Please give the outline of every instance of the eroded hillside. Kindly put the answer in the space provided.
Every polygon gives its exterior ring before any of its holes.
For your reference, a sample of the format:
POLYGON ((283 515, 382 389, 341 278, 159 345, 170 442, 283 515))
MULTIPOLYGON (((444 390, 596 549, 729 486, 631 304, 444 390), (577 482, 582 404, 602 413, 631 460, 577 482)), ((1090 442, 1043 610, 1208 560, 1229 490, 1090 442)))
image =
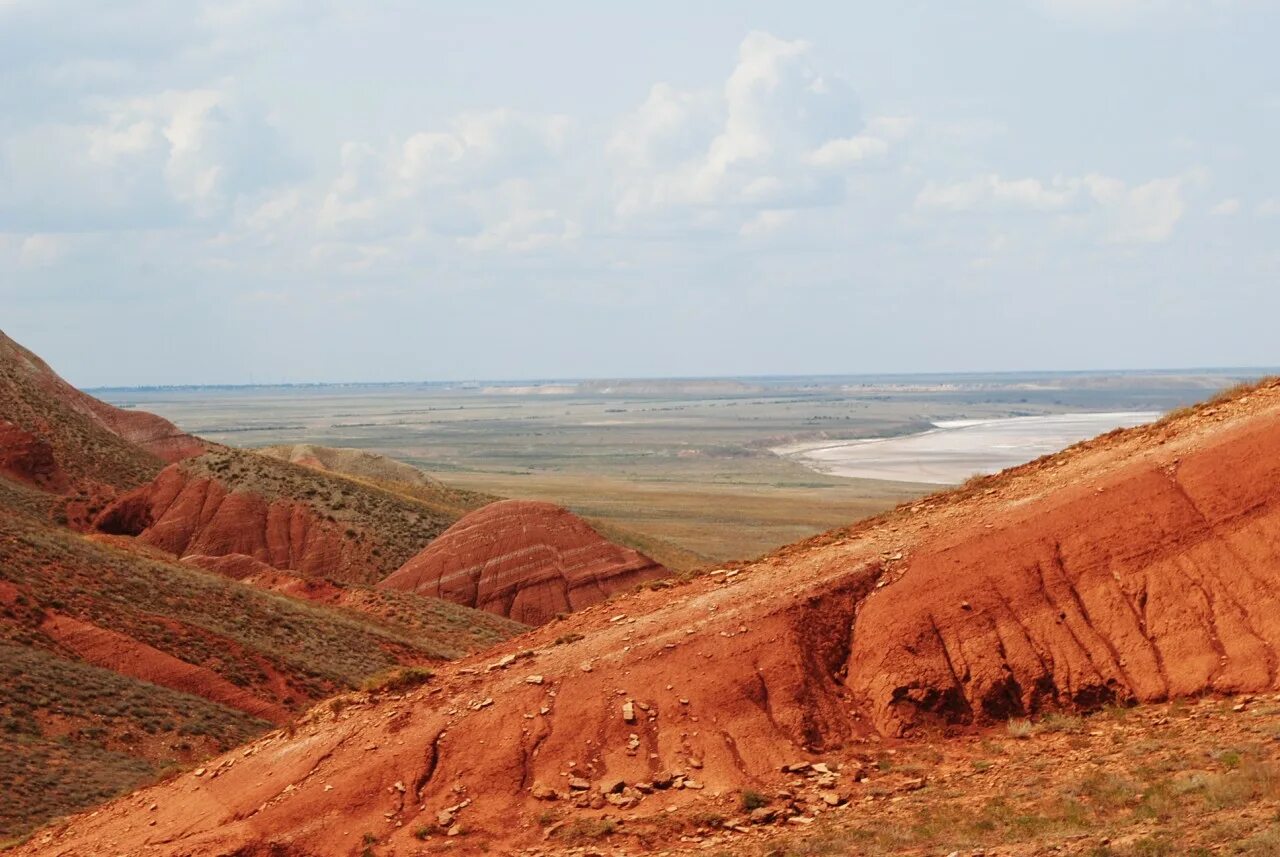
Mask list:
MULTIPOLYGON (((978 734, 1008 717, 1164 700, 1174 694, 1271 692, 1276 688, 1276 613, 1270 597, 1280 579, 1280 385, 1272 382, 1149 427, 1120 432, 866 522, 683 585, 665 583, 555 622, 485 656, 446 667, 429 687, 402 695, 349 698, 341 708, 315 708, 292 735, 276 733, 214 764, 217 779, 183 776, 106 807, 91 823, 75 818, 22 853, 73 854, 93 840, 124 854, 349 854, 364 840, 371 853, 416 853, 423 838, 467 832, 462 849, 476 853, 517 845, 542 848, 541 818, 559 832, 591 824, 650 831, 672 813, 723 812, 748 792, 789 793, 761 823, 794 817, 798 826, 902 776, 863 764, 869 750, 948 735, 978 734)), ((927 787, 922 777, 900 785, 907 791, 927 787)))

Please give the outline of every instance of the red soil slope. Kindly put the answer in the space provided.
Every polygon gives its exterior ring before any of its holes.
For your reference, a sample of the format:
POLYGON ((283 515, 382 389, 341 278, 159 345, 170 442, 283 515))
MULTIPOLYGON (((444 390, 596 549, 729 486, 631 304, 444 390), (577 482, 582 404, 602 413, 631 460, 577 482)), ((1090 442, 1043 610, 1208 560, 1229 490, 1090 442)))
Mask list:
POLYGON ((58 465, 50 443, 6 420, 0 420, 0 474, 46 490, 57 492, 66 489, 68 481, 66 475, 58 465))
POLYGON ((341 577, 349 570, 376 566, 369 543, 346 536, 340 524, 324 519, 309 504, 289 499, 270 500, 255 492, 231 492, 221 481, 193 476, 178 465, 170 465, 154 481, 127 494, 105 509, 95 522, 95 528, 108 533, 136 535, 139 541, 180 557, 193 554, 211 556, 241 554, 276 568, 341 577))
POLYGON ((430 686, 402 697, 357 699, 341 710, 315 708, 291 736, 278 732, 211 765, 219 778, 181 776, 37 838, 18 854, 137 854, 342 855, 357 853, 366 832, 384 853, 416 853, 415 831, 438 836, 457 821, 469 830, 454 852, 483 853, 543 840, 537 818, 552 797, 572 815, 599 816, 625 806, 629 825, 682 806, 727 803, 718 793, 783 786, 781 764, 821 760, 853 773, 839 782, 838 802, 886 774, 863 767, 866 746, 959 729, 1038 709, 1090 707, 1106 701, 1154 701, 1175 694, 1275 690, 1280 615, 1273 598, 1280 580, 1280 384, 1275 383, 1161 424, 1106 436, 958 491, 911 504, 860 526, 793 546, 750 566, 594 606, 477 658, 444 667, 430 686))
POLYGON ((205 698, 263 719, 279 723, 288 719, 289 713, 285 707, 237 686, 210 669, 188 663, 125 635, 64 615, 48 614, 39 628, 43 633, 86 662, 111 670, 117 673, 205 698))
POLYGON ((427 547, 381 583, 380 587, 429 595, 506 616, 520 622, 537 626, 558 615, 600 602, 613 593, 632 588, 635 584, 667 576, 667 570, 642 554, 607 541, 570 511, 549 503, 510 500, 492 503, 463 517, 427 547))
POLYGON ((5 388, 2 397, 6 405, 6 418, 39 435, 50 434, 60 459, 77 458, 86 453, 58 435, 68 427, 68 414, 74 414, 88 419, 92 428, 104 430, 168 463, 203 453, 205 442, 181 431, 169 421, 147 412, 116 408, 74 388, 54 372, 44 361, 0 332, 0 380, 5 388))

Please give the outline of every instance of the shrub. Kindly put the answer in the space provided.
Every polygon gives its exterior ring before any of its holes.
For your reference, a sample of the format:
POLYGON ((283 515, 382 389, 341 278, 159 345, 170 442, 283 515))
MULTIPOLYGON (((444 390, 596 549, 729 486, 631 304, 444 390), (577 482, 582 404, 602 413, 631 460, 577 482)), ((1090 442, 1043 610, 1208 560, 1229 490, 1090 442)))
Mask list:
POLYGON ((434 675, 432 670, 421 667, 401 667, 379 673, 365 680, 361 685, 361 689, 367 692, 401 692, 427 683, 434 675))
POLYGON ((754 810, 767 806, 770 802, 768 798, 763 794, 755 790, 748 789, 741 791, 740 802, 743 811, 748 813, 754 810))
POLYGON ((1034 733, 1034 727, 1030 720, 1025 718, 1011 718, 1007 724, 1007 732, 1010 737, 1021 740, 1029 738, 1034 733))

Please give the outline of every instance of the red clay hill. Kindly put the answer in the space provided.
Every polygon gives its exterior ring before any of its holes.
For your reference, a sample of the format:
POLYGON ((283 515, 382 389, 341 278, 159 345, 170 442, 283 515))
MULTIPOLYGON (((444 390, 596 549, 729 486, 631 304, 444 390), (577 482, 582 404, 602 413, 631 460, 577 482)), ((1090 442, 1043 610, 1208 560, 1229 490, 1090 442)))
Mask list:
POLYGON ((158 417, 113 408, 71 388, 33 354, 0 336, 0 849, 38 824, 101 802, 177 766, 192 766, 290 719, 325 697, 391 676, 476 651, 526 630, 518 623, 440 600, 279 572, 237 550, 327 573, 347 571, 379 581, 460 515, 407 497, 193 439, 158 417), (111 532, 84 533, 101 505, 109 504, 111 532), (223 554, 173 560, 193 545, 223 554), (156 544, 131 536, 158 527, 156 544), (166 505, 157 498, 171 490, 174 502, 166 505))
POLYGON ((159 469, 158 462, 167 463, 203 453, 206 443, 181 431, 168 420, 147 412, 117 408, 84 393, 64 381, 44 361, 0 332, 0 418, 10 431, 19 430, 45 444, 60 468, 75 477, 89 477, 116 487, 132 487, 159 469))
POLYGON ((495 502, 465 516, 381 583, 380 588, 416 592, 495 613, 529 625, 543 624, 559 614, 581 609, 638 584, 667 576, 668 570, 642 554, 605 540, 577 515, 551 503, 508 500, 495 502))
POLYGON ((613 599, 441 670, 429 686, 401 695, 354 695, 207 765, 218 777, 181 775, 38 835, 17 854, 324 855, 424 853, 432 837, 454 834, 452 853, 497 853, 525 845, 544 854, 546 831, 670 831, 679 817, 740 817, 739 789, 765 794, 761 823, 792 818, 795 831, 836 806, 853 805, 847 819, 893 803, 879 798, 926 788, 933 771, 899 773, 887 751, 980 729, 1012 715, 1161 701, 1177 695, 1273 691, 1280 685, 1280 383, 1272 382, 1150 426, 1116 433, 739 567, 613 599))
POLYGON ((77 528, 85 528, 100 509, 121 491, 131 489, 154 477, 165 464, 204 452, 204 442, 179 430, 170 422, 150 413, 116 408, 77 390, 56 374, 44 361, 0 332, 0 475, 64 497, 50 512, 52 516, 77 528))
MULTIPOLYGON (((140 542, 178 557, 243 555, 277 569, 356 583, 375 584, 419 552, 463 513, 453 506, 247 451, 218 447, 201 456, 170 465, 152 481, 122 496, 98 515, 93 526, 104 533, 134 536, 140 542)), ((442 486, 439 493, 453 500, 453 493, 442 486)))

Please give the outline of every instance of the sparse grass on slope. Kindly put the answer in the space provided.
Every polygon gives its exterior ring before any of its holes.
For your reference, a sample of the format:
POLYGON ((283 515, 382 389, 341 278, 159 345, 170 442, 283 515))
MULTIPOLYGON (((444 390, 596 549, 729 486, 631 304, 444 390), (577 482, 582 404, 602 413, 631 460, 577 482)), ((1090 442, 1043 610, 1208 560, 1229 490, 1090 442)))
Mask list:
POLYGON ((29 496, 0 482, 0 498, 21 501, 17 509, 0 504, 0 796, 0 840, 134 786, 169 765, 187 763, 261 733, 269 724, 224 705, 104 670, 76 660, 43 630, 50 614, 62 614, 120 634, 217 675, 265 701, 297 711, 330 694, 359 687, 368 677, 400 666, 466 654, 523 631, 523 626, 460 606, 402 593, 365 593, 387 605, 379 616, 316 604, 261 590, 193 567, 154 559, 93 541, 22 510, 29 496))
POLYGON ((130 488, 144 483, 154 477, 162 467, 161 461, 141 448, 126 441, 57 395, 56 378, 42 362, 0 333, 0 417, 50 442, 54 449, 59 466, 74 479, 87 479, 108 484, 118 488, 130 488))
POLYGON ((269 728, 269 723, 199 697, 123 676, 38 649, 0 642, 0 795, 0 839, 17 835, 39 824, 137 787, 164 769, 228 749, 269 728))
POLYGON ((344 477, 246 451, 223 447, 182 463, 183 470, 196 477, 216 479, 233 491, 256 493, 270 500, 291 500, 306 504, 322 518, 344 526, 349 538, 372 541, 371 553, 378 565, 363 582, 373 583, 395 570, 454 522, 459 515, 454 510, 433 507, 411 497, 344 477))

